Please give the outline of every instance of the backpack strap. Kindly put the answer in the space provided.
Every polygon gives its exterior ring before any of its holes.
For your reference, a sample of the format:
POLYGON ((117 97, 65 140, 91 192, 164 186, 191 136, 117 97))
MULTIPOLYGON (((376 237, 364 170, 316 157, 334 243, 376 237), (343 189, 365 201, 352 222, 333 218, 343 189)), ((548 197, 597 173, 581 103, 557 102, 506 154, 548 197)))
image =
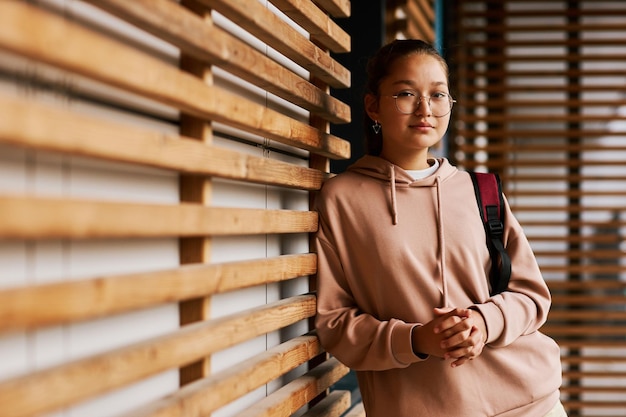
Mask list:
POLYGON ((499 294, 507 288, 511 273, 511 262, 503 243, 504 221, 504 213, 503 209, 504 205, 501 182, 499 176, 493 173, 485 173, 469 172, 473 182, 477 203, 486 233, 488 249, 492 260, 492 269, 490 274, 491 288, 492 288, 491 295, 499 294))

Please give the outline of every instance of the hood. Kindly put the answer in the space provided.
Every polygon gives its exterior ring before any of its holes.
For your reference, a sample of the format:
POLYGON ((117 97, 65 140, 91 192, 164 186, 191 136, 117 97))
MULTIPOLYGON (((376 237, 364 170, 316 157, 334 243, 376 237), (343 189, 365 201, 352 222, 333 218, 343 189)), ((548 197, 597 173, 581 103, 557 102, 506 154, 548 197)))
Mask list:
POLYGON ((438 201, 439 204, 439 186, 458 171, 456 167, 452 166, 446 158, 439 158, 439 167, 434 174, 422 179, 416 180, 402 168, 382 158, 370 155, 366 155, 348 167, 348 171, 356 173, 384 181, 390 182, 390 208, 392 219, 394 225, 398 224, 396 193, 396 187, 437 187, 438 201))
POLYGON ((436 178, 439 178, 442 183, 458 171, 456 167, 452 166, 446 158, 438 158, 440 165, 435 174, 423 179, 414 180, 404 169, 380 157, 370 155, 366 155, 358 160, 346 170, 375 178, 389 181, 393 175, 395 186, 415 186, 419 187, 430 186, 435 186, 436 178))

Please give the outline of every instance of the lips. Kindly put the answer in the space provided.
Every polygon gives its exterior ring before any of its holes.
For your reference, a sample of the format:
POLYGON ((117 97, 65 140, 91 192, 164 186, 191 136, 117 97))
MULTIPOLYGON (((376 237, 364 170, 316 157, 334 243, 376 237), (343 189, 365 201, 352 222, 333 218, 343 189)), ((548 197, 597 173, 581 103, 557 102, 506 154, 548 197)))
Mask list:
POLYGON ((434 127, 430 124, 428 123, 416 123, 418 124, 414 124, 410 125, 410 127, 415 128, 419 128, 423 129, 426 128, 430 128, 434 127))

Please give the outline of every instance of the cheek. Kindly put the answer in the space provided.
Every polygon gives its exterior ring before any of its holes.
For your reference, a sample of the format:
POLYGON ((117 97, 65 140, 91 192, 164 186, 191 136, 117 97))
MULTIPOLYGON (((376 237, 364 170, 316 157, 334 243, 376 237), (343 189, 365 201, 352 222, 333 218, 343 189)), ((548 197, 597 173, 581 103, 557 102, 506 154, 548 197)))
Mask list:
POLYGON ((442 135, 447 131, 449 124, 450 120, 449 117, 447 118, 441 119, 439 120, 437 125, 436 130, 442 135))

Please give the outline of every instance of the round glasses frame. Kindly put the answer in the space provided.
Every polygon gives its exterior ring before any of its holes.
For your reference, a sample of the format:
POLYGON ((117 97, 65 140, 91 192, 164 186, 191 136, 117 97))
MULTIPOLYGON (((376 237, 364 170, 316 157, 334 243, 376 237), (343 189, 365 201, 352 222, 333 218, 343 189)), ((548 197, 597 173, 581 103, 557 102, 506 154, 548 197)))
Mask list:
MULTIPOLYGON (((433 99, 433 96, 401 96, 398 94, 393 95, 382 95, 382 97, 390 97, 394 98, 395 107, 399 113, 404 114, 410 114, 414 113, 418 109, 422 102, 422 99, 427 99, 427 103, 432 112, 433 108, 431 104, 431 99, 433 99), (403 111, 398 104, 398 98, 403 99, 413 99, 412 107, 412 111, 403 111)), ((443 117, 449 114, 452 110, 453 106, 457 101, 452 98, 449 94, 445 93, 436 93, 438 94, 442 94, 446 96, 445 98, 441 97, 441 99, 447 99, 449 104, 448 109, 445 113, 441 114, 435 114, 433 111, 433 116, 438 117, 443 117)))

